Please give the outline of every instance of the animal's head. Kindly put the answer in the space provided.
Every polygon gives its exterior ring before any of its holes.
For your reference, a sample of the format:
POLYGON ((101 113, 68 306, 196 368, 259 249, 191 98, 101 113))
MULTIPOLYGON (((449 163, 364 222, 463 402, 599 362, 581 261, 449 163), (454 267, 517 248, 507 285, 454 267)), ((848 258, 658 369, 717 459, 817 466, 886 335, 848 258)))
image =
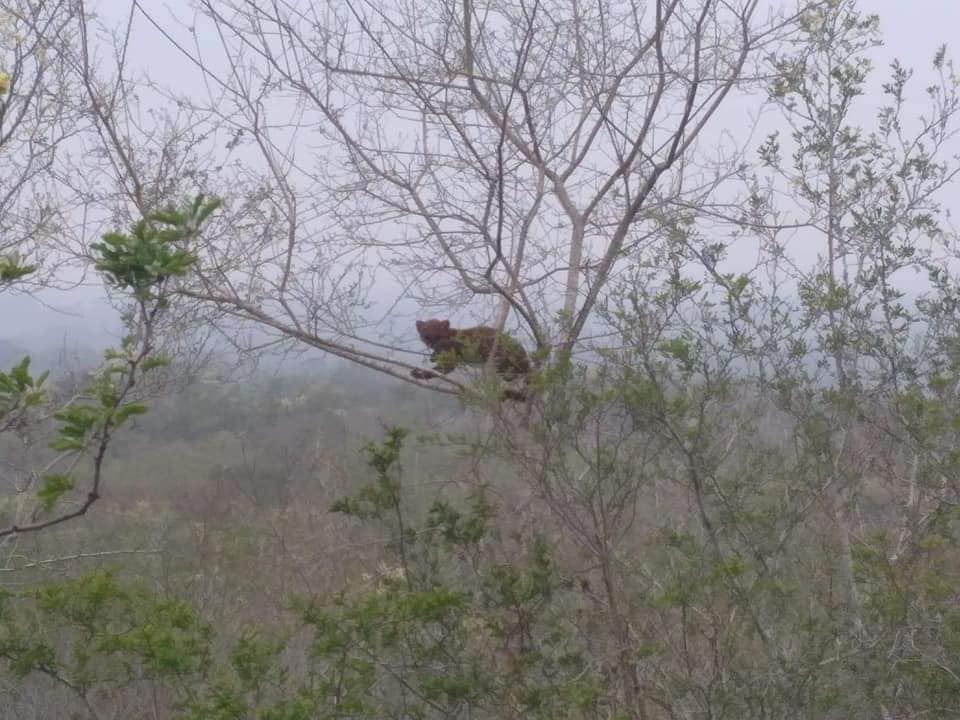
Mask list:
POLYGON ((422 341, 427 345, 432 346, 439 342, 449 339, 452 335, 449 320, 432 319, 424 321, 416 321, 416 327, 422 341))

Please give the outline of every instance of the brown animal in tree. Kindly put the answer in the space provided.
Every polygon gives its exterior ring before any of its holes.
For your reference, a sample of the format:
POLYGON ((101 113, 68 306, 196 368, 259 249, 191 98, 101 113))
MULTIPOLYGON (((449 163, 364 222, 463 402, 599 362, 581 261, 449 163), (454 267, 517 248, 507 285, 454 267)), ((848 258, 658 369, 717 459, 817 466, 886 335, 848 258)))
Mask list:
POLYGON ((526 352, 520 343, 505 333, 500 333, 498 338, 496 329, 488 326, 481 326, 463 329, 451 328, 449 320, 432 319, 425 321, 416 321, 416 327, 421 339, 432 351, 431 360, 437 365, 431 370, 416 369, 410 372, 416 379, 428 379, 436 377, 436 373, 448 374, 462 364, 483 365, 494 352, 497 373, 508 381, 520 376, 525 376, 530 372, 531 366, 526 352))

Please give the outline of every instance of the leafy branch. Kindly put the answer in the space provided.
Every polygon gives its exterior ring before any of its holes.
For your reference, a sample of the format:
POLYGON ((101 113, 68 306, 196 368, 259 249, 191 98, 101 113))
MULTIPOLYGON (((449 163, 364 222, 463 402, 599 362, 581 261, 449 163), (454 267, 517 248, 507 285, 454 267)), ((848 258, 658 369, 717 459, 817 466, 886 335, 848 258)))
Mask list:
MULTIPOLYGON (((0 538, 45 529, 84 515, 101 496, 105 458, 117 430, 133 417, 144 414, 148 408, 135 396, 135 389, 145 375, 168 364, 169 360, 155 352, 158 325, 168 305, 170 279, 186 276, 196 259, 187 246, 221 202, 216 199, 207 199, 201 195, 185 208, 164 211, 139 220, 128 233, 111 232, 103 236, 103 242, 92 245, 95 265, 107 284, 131 295, 136 307, 129 334, 123 340, 119 349, 110 349, 105 354, 105 365, 94 377, 83 394, 52 415, 59 425, 50 447, 59 454, 41 478, 37 492, 37 505, 28 522, 0 529, 0 538), (76 507, 48 517, 64 497, 77 488, 75 471, 84 455, 91 458, 92 470, 84 494, 76 507)), ((47 374, 34 378, 29 371, 30 359, 26 358, 8 373, 0 373, 0 431, 23 427, 26 409, 40 405, 45 399, 44 383, 47 374)))

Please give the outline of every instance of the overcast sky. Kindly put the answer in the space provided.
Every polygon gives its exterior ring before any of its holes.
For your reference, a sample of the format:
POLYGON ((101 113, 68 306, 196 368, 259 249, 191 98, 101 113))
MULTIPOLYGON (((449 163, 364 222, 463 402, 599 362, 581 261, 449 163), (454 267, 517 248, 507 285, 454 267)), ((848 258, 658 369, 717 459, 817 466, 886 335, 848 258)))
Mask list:
MULTIPOLYGON (((0 294, 0 339, 12 339, 24 346, 62 342, 64 337, 80 338, 97 346, 112 342, 118 332, 115 315, 101 299, 102 293, 97 287, 87 287, 64 292, 46 292, 37 298, 0 294)), ((874 84, 879 83, 886 65, 897 56, 906 66, 926 70, 937 47, 945 42, 949 46, 960 34, 960 0, 860 0, 863 11, 879 13, 885 46, 876 56, 878 66, 874 84)), ((136 47, 141 57, 150 59, 149 66, 151 74, 161 81, 182 83, 188 73, 196 73, 196 69, 181 57, 170 53, 169 47, 154 29, 140 22, 136 47)), ((124 17, 130 8, 127 0, 101 0, 98 7, 105 16, 124 17)), ((189 4, 186 0, 162 4, 178 15, 186 15, 189 4)), ((152 0, 144 6, 156 9, 158 19, 167 16, 161 9, 161 3, 152 0)), ((736 108, 726 108, 728 115, 735 118, 736 108)))

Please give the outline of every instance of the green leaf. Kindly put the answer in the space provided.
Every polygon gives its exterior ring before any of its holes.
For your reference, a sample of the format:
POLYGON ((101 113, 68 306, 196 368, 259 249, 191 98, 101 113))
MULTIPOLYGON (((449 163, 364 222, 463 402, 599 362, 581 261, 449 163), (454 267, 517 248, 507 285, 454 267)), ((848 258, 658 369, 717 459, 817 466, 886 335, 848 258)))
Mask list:
POLYGON ((198 232, 202 225, 220 204, 219 200, 206 201, 200 194, 187 210, 168 209, 154 214, 134 224, 128 233, 111 232, 103 235, 101 242, 92 245, 96 268, 112 286, 131 291, 139 300, 152 299, 162 302, 157 292, 168 278, 186 275, 198 258, 181 245, 198 232))
POLYGON ((114 417, 114 424, 118 426, 124 423, 130 416, 142 415, 147 412, 147 406, 141 403, 128 403, 120 408, 116 413, 114 417))
POLYGON ((37 265, 22 264, 20 258, 15 254, 9 254, 4 256, 0 256, 0 282, 6 283, 10 283, 23 278, 31 274, 36 271, 37 265))
POLYGON ((171 362, 170 358, 163 356, 155 356, 147 358, 142 364, 140 369, 144 372, 148 372, 155 369, 169 366, 171 362))
POLYGON ((49 445, 53 450, 61 451, 82 450, 86 445, 90 435, 99 422, 103 421, 103 411, 93 406, 87 405, 72 405, 54 415, 55 419, 61 422, 57 438, 49 445))
POLYGON ((60 498, 75 487, 75 482, 69 475, 56 473, 47 475, 43 477, 41 486, 37 492, 37 496, 44 511, 51 511, 60 498))

